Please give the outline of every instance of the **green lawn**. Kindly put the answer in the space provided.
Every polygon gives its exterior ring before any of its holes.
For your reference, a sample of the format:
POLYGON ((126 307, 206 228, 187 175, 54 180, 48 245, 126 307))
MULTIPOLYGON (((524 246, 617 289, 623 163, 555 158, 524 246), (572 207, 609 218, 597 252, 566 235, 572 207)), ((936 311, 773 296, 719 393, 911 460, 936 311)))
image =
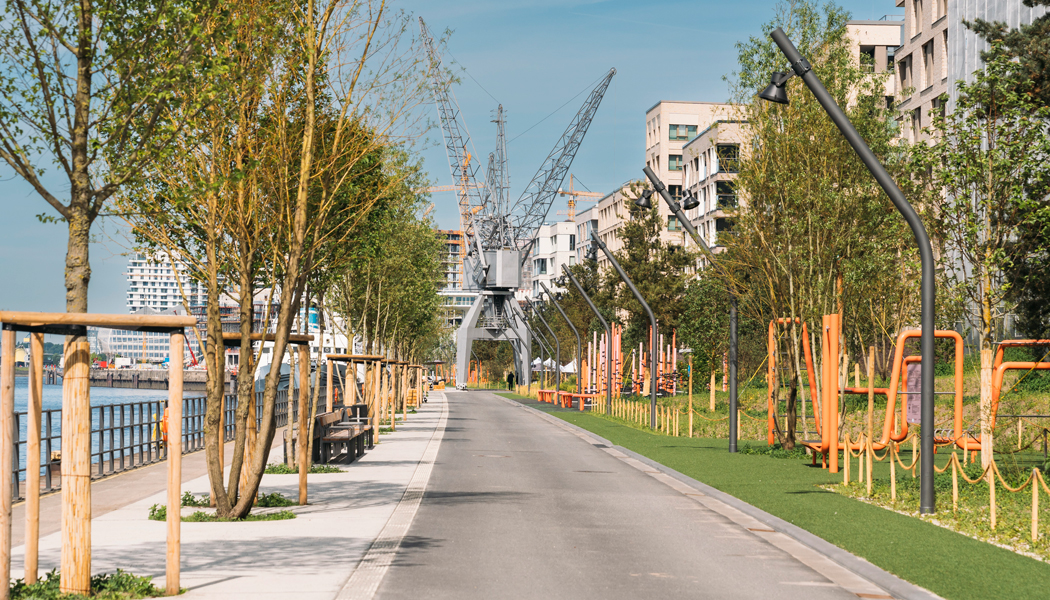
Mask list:
MULTIPOLYGON (((950 599, 995 598, 1045 598, 1050 596, 1050 565, 916 519, 873 506, 818 487, 842 481, 842 476, 809 466, 808 460, 774 458, 763 455, 728 454, 726 440, 655 435, 602 417, 576 411, 563 411, 525 400, 527 404, 536 407, 736 497, 815 534, 907 580, 950 599)), ((938 498, 940 509, 952 510, 950 492, 938 498)), ((513 394, 501 394, 510 398, 523 399, 513 394)))

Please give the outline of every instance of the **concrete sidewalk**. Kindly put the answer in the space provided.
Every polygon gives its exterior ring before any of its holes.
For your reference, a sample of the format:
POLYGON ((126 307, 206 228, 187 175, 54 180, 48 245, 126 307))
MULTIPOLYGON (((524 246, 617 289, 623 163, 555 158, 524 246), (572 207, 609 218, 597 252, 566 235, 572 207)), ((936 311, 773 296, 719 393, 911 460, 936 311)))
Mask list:
MULTIPOLYGON (((443 393, 430 392, 430 400, 394 432, 380 435, 376 447, 341 473, 309 475, 309 505, 288 507, 298 517, 292 520, 221 523, 182 523, 182 587, 188 588, 187 598, 315 598, 328 600, 336 596, 379 535, 401 501, 447 407, 443 393)), ((140 575, 152 576, 159 587, 164 587, 166 524, 146 519, 151 505, 166 502, 163 490, 144 497, 135 497, 132 487, 123 506, 110 506, 92 520, 92 573, 114 572, 118 568, 140 575)), ((264 475, 259 493, 278 492, 293 499, 298 497, 298 475, 264 475)), ((40 538, 40 572, 59 566, 61 538, 57 532, 40 538)), ((210 491, 206 474, 184 482, 182 489, 200 495, 210 491)), ((12 552, 12 578, 22 577, 24 545, 12 552)), ((280 461, 280 447, 272 451, 271 463, 280 461)))

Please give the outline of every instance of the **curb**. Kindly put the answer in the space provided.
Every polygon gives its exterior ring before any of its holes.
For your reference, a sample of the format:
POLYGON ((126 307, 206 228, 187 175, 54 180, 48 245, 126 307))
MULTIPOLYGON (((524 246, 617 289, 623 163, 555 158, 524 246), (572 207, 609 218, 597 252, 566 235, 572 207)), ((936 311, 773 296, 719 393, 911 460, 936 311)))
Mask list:
POLYGON ((512 399, 498 396, 546 419, 557 419, 557 424, 566 426, 583 435, 645 464, 761 522, 776 531, 790 537, 830 559, 844 568, 882 588, 900 600, 945 600, 936 594, 900 578, 853 554, 801 528, 713 487, 612 442, 588 430, 512 399))

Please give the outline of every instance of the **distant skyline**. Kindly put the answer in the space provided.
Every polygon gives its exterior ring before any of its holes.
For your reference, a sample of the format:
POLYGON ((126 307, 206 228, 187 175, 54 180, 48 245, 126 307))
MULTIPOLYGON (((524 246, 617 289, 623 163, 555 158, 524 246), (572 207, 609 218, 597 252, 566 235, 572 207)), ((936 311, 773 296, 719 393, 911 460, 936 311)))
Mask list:
MULTIPOLYGON (((644 161, 644 112, 661 100, 725 102, 729 94, 723 77, 736 69, 736 43, 760 32, 761 25, 772 18, 775 0, 629 2, 625 0, 592 1, 522 0, 512 3, 471 0, 395 0, 391 6, 424 18, 435 37, 450 29, 445 64, 457 69, 462 79, 454 90, 476 148, 485 161, 495 142, 495 126, 490 122, 499 102, 505 109, 512 199, 517 199, 568 124, 594 82, 614 66, 618 70, 570 170, 581 185, 594 192, 609 192, 623 182, 639 178, 644 161)), ((35 215, 54 212, 32 189, 6 167, 0 168, 0 309, 64 311, 65 224, 41 224, 35 215)), ((116 221, 96 225, 88 310, 95 312, 126 313, 126 265, 130 244, 116 221)), ((439 129, 429 133, 430 144, 421 148, 425 167, 434 186, 452 184, 439 129)), ((836 3, 850 11, 853 19, 877 19, 887 14, 901 14, 892 0, 844 0, 836 3)), ((448 229, 459 227, 454 193, 434 193, 436 226, 448 229)), ((565 220, 566 200, 558 197, 547 220, 565 220)), ((68 186, 53 175, 46 178, 55 193, 65 194, 68 186)), ((431 102, 424 107, 436 125, 437 117, 431 102)), ((582 201, 576 210, 585 210, 590 204, 582 201)))

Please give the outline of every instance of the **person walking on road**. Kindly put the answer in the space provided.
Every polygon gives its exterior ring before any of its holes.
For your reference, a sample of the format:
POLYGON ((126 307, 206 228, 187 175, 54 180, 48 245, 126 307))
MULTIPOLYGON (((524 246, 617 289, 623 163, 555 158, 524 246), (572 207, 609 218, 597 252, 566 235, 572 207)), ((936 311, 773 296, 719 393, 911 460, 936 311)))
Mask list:
POLYGON ((508 391, 514 391, 515 373, 508 371, 506 376, 507 386, 508 391))

